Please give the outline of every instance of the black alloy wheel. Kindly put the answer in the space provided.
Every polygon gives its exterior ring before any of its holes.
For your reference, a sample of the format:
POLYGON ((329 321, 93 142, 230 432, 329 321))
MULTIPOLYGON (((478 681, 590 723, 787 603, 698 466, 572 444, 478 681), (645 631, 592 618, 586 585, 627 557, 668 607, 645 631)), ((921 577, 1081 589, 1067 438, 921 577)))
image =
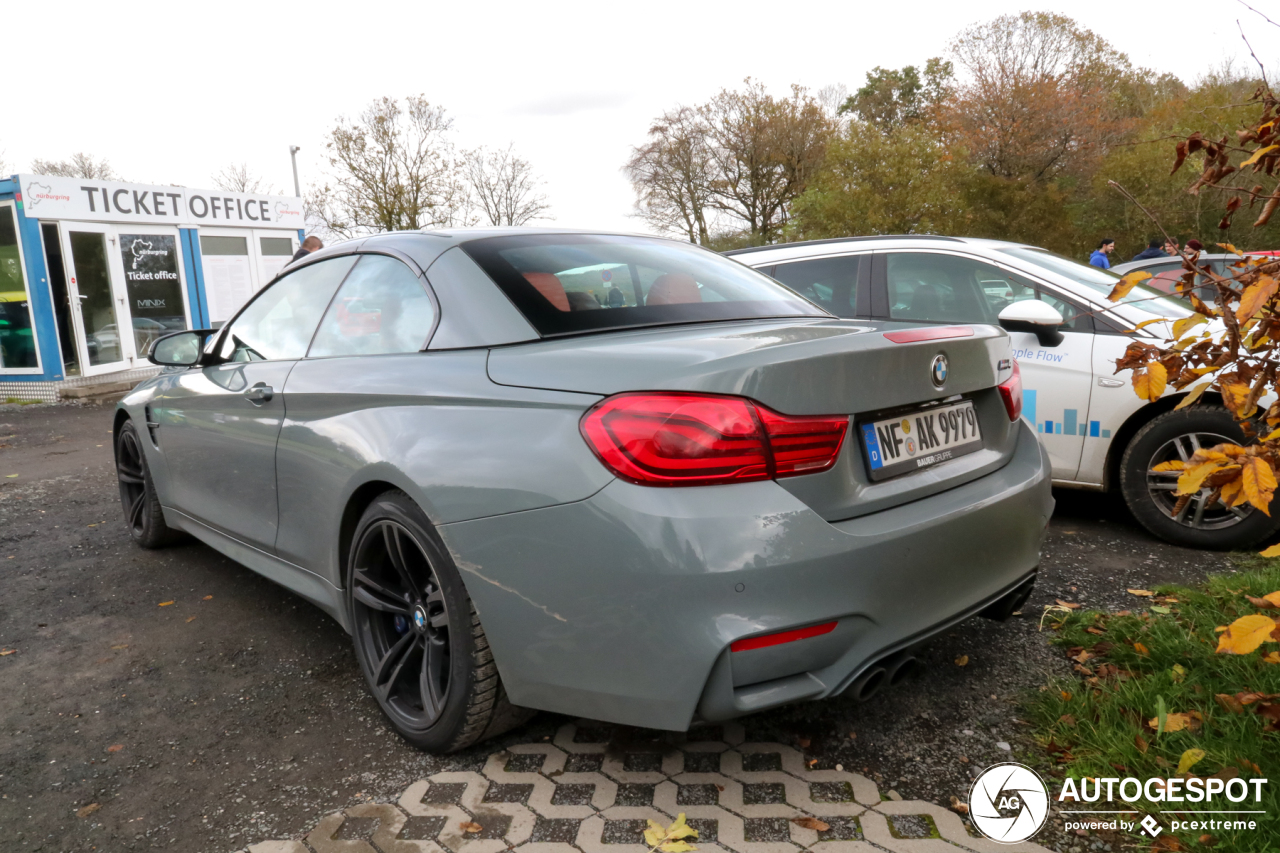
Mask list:
POLYGON ((370 664, 371 685, 384 709, 401 727, 422 731, 438 721, 450 686, 450 615, 440 584, 423 549, 411 532, 398 521, 382 518, 366 529, 355 549, 352 590, 358 626, 370 664))
POLYGON ((434 752, 454 751, 517 725, 533 714, 508 704, 482 626, 447 550, 421 510, 402 492, 390 492, 377 498, 365 512, 355 532, 348 565, 348 597, 355 650, 370 690, 395 730, 413 745, 434 752))
POLYGON ((131 537, 135 543, 144 548, 157 548, 172 543, 178 536, 166 524, 146 460, 141 438, 132 421, 125 421, 116 435, 115 454, 119 489, 125 520, 131 537))

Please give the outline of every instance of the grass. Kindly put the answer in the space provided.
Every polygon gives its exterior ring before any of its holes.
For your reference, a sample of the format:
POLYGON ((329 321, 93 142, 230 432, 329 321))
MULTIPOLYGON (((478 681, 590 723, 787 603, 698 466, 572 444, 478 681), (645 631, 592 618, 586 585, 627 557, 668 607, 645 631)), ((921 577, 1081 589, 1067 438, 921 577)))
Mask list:
MULTIPOLYGON (((1238 572, 1212 576, 1199 588, 1158 586, 1155 598, 1136 597, 1129 615, 1088 611, 1049 615, 1060 620, 1053 643, 1072 656, 1081 648, 1094 655, 1074 664, 1076 677, 1055 680, 1028 699, 1025 709, 1038 748, 1038 769, 1050 779, 1051 797, 1056 798, 1063 778, 1107 777, 1172 778, 1186 750, 1201 749, 1206 754, 1188 773, 1200 777, 1267 778, 1260 805, 1253 805, 1253 785, 1245 802, 1233 803, 1218 794, 1211 803, 1182 803, 1188 809, 1262 809, 1268 814, 1245 816, 1259 821, 1256 831, 1176 831, 1183 850, 1213 849, 1261 853, 1280 849, 1280 731, 1264 731, 1269 719, 1256 712, 1260 705, 1280 702, 1280 698, 1251 703, 1237 714, 1214 698, 1216 694, 1280 693, 1280 664, 1264 663, 1263 656, 1280 649, 1275 640, 1246 655, 1216 654, 1219 628, 1242 616, 1260 613, 1280 618, 1280 611, 1262 611, 1246 600, 1280 590, 1280 559, 1241 558, 1238 572), (1156 732, 1149 724, 1163 706, 1170 713, 1197 711, 1203 718, 1198 730, 1156 732)), ((1131 805, 1096 803, 1093 808, 1133 808, 1154 815, 1167 830, 1160 837, 1168 839, 1170 819, 1227 818, 1231 815, 1180 816, 1159 814, 1173 804, 1144 801, 1131 805)), ((1131 840, 1151 842, 1144 835, 1131 840)))
POLYGON ((20 398, 8 397, 4 399, 4 404, 30 405, 37 404, 43 401, 38 400, 31 400, 20 398))

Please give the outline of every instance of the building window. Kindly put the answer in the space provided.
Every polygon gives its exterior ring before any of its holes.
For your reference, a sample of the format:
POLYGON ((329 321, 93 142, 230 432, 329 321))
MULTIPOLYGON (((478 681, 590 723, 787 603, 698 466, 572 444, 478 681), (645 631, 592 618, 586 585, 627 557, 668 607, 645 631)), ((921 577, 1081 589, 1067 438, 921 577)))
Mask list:
POLYGON ((17 369, 33 369, 38 367, 30 304, 13 207, 0 205, 0 368, 17 369))

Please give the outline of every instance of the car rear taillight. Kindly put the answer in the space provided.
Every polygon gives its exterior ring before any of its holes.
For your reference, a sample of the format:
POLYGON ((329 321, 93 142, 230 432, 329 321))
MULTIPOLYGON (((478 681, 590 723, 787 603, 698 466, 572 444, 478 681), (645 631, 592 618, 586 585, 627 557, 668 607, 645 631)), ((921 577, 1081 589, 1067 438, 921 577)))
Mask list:
POLYGON ((1005 382, 1000 384, 998 388, 1011 422, 1015 422, 1021 417, 1023 401, 1023 393, 1020 369, 1016 358, 1013 362, 1012 374, 1005 382))
POLYGON ((755 402, 739 397, 682 393, 626 393, 607 398, 588 411, 580 423, 583 437, 605 466, 621 478, 639 484, 655 486, 687 486, 746 482, 825 471, 835 463, 848 425, 848 417, 793 417, 779 414, 755 402))

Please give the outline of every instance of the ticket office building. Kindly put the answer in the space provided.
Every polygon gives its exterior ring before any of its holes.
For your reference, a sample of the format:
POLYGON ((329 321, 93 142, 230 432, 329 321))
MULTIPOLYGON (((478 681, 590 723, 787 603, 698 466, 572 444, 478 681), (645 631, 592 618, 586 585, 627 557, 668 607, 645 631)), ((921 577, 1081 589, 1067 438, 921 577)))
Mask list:
POLYGON ((22 175, 0 180, 0 402, 7 398, 55 400, 68 389, 104 382, 135 381, 145 375, 147 349, 153 340, 169 331, 213 326, 226 320, 290 261, 302 237, 302 202, 295 198, 42 176, 22 175))

